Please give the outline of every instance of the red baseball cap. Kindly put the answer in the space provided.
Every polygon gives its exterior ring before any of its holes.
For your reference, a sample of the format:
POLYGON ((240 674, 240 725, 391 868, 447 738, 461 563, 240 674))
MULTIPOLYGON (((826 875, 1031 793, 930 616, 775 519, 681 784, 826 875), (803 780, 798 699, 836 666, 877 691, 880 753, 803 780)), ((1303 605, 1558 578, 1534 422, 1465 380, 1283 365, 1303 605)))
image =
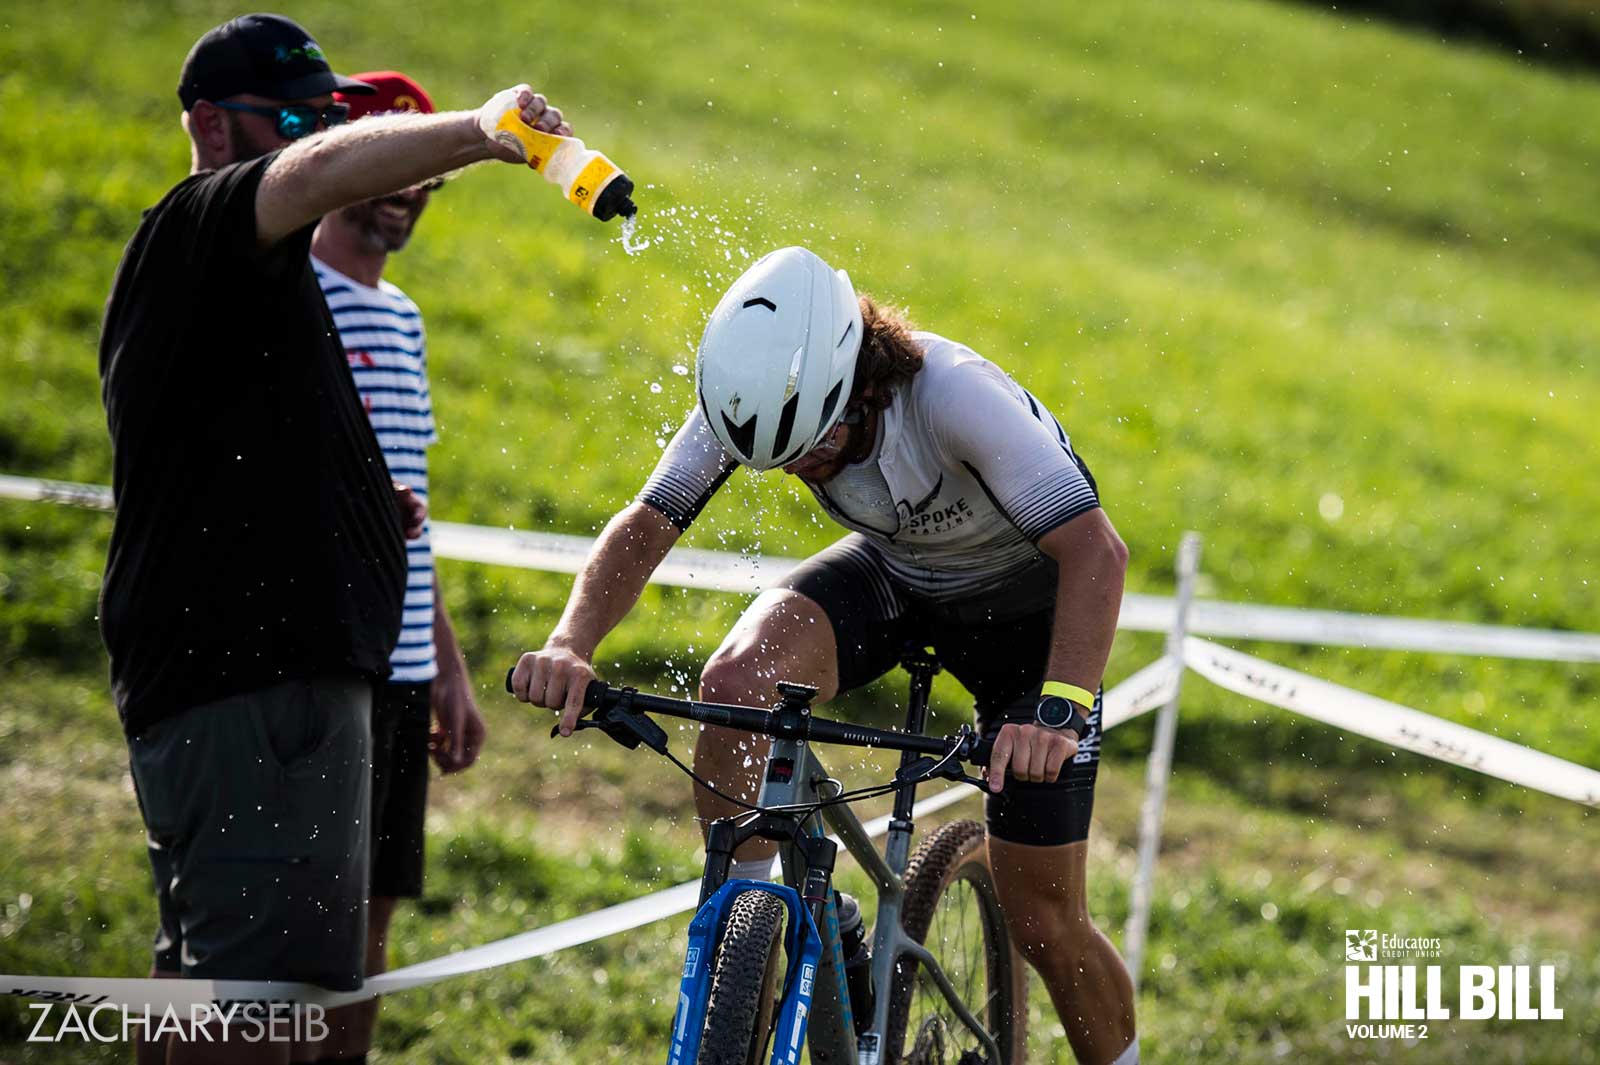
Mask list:
POLYGON ((351 76, 356 80, 369 86, 375 91, 368 95, 359 95, 335 92, 336 99, 350 107, 349 117, 351 121, 376 113, 407 111, 430 114, 437 110, 426 92, 415 80, 398 71, 374 71, 351 76))

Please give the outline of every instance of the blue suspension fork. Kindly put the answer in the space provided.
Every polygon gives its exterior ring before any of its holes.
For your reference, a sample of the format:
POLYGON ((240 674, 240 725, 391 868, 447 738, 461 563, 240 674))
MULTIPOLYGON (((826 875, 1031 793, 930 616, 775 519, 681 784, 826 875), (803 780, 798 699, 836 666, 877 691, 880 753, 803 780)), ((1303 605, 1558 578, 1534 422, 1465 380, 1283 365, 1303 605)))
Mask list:
POLYGON ((786 950, 788 962, 777 1020, 771 1065, 797 1065, 805 1037, 822 950, 817 921, 831 915, 831 875, 838 847, 825 837, 802 834, 794 818, 775 814, 759 814, 740 823, 740 818, 721 818, 710 825, 700 907, 691 923, 667 1065, 687 1065, 697 1060, 709 995, 711 962, 728 907, 739 893, 754 889, 779 897, 789 912, 786 950), (733 852, 746 840, 759 836, 792 845, 806 862, 802 892, 782 884, 727 878, 733 852))

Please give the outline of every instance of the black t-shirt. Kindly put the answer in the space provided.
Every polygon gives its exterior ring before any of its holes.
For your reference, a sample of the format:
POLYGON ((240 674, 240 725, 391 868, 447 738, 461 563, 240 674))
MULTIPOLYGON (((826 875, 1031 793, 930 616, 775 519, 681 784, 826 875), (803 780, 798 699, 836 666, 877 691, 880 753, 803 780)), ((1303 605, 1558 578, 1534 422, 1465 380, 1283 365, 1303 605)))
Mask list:
POLYGON ((115 522, 101 597, 101 629, 110 654, 113 692, 128 735, 199 704, 290 679, 354 670, 382 678, 399 633, 406 575, 405 544, 385 460, 358 397, 336 329, 309 262, 310 226, 267 249, 257 247, 254 196, 276 154, 187 177, 150 210, 125 250, 106 309, 100 348, 102 390, 114 451, 115 522))

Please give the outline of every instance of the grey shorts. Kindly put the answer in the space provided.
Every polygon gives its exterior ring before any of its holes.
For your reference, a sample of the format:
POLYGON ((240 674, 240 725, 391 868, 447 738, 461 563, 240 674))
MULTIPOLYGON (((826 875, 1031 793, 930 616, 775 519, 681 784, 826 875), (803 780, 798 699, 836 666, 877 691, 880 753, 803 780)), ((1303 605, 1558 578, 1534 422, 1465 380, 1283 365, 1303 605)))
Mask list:
POLYGON ((357 988, 363 982, 370 840, 369 829, 372 688, 367 679, 354 676, 291 681, 202 705, 161 721, 129 741, 130 760, 158 896, 159 923, 155 941, 155 969, 194 977, 304 981, 340 991, 357 988))

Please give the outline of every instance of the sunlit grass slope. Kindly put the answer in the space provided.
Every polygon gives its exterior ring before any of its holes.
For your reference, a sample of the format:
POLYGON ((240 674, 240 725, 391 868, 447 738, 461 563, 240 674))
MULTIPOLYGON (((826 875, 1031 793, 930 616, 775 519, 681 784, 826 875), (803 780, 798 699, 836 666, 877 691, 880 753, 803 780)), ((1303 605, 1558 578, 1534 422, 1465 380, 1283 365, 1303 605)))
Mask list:
MULTIPOLYGON (((714 297, 756 254, 804 242, 930 329, 967 342, 1014 373, 1056 409, 1100 481, 1107 510, 1133 551, 1131 588, 1167 592, 1174 544, 1185 528, 1205 535, 1205 594, 1228 599, 1600 631, 1594 295, 1600 288, 1595 82, 1294 6, 1258 2, 959 5, 550 5, 519 11, 471 0, 441 8, 296 7, 340 69, 402 67, 447 106, 468 106, 522 77, 549 92, 586 138, 634 174, 648 249, 636 257, 527 171, 483 167, 441 192, 390 275, 424 307, 443 443, 435 452, 435 512, 445 519, 588 534, 632 494, 690 401, 693 346, 714 297)), ((1321 859, 1360 887, 1330 899, 1332 880, 1238 857, 1226 833, 1204 834, 1176 873, 1158 922, 1145 1010, 1167 1060, 1321 1058, 1371 1050, 1343 1041, 1336 950, 1341 920, 1441 928, 1472 963, 1562 940, 1581 1002, 1566 1027, 1500 1033, 1538 1060, 1575 1060, 1596 1044, 1593 914, 1593 820, 1525 792, 1345 739, 1192 682, 1187 689, 1176 801, 1285 841, 1325 825, 1321 859), (1433 880, 1405 864, 1469 837, 1534 848, 1526 866, 1469 848, 1433 880), (1491 925, 1474 916, 1530 894, 1526 919, 1491 925)), ((0 13, 0 472, 104 482, 111 468, 94 364, 97 322, 122 242, 188 163, 173 90, 181 57, 199 32, 235 11, 212 3, 85 3, 0 13)), ((0 502, 0 775, 36 817, 0 819, 0 970, 137 972, 151 908, 94 626, 94 602, 109 524, 104 516, 0 502)), ((411 960, 640 891, 693 870, 692 829, 667 777, 595 754, 614 784, 598 797, 573 787, 590 756, 562 755, 565 801, 506 773, 551 752, 495 691, 501 668, 554 624, 566 578, 446 563, 442 575, 502 745, 476 774, 440 790, 434 910, 403 925, 400 954, 411 960), (562 837, 569 814, 595 838, 562 837)), ((670 988, 674 946, 654 934, 493 979, 394 1004, 391 1061, 644 1054, 670 1012, 640 996, 670 988), (576 983, 619 1008, 557 1022, 576 983)), ((1595 668, 1271 646, 1257 653, 1588 764, 1600 764, 1595 668)), ((649 683, 687 683, 742 604, 736 598, 658 589, 602 650, 607 672, 649 683)), ((689 537, 699 545, 802 555, 837 535, 788 484, 737 476, 689 537)), ((1126 903, 1114 862, 1131 838, 1131 803, 1106 801, 1097 909, 1115 918, 1126 903)), ((1133 725, 1107 748, 1130 790, 1148 731, 1133 725)), ((1407 1060, 1485 1060, 1477 1034, 1407 1052, 1407 1060)), ((1111 680, 1155 656, 1154 638, 1119 641, 1111 680)), ((852 707, 879 714, 896 687, 852 707)))

